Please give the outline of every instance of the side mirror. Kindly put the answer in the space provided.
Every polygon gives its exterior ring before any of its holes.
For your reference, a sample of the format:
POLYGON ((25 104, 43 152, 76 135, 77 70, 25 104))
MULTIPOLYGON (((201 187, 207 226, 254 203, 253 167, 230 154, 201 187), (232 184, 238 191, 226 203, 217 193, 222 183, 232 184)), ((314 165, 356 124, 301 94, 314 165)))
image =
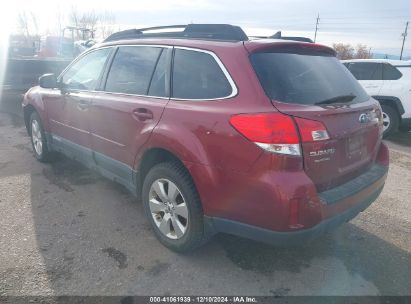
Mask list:
POLYGON ((54 88, 58 88, 58 85, 56 76, 53 74, 43 74, 39 79, 39 84, 41 88, 47 88, 51 89, 54 88))

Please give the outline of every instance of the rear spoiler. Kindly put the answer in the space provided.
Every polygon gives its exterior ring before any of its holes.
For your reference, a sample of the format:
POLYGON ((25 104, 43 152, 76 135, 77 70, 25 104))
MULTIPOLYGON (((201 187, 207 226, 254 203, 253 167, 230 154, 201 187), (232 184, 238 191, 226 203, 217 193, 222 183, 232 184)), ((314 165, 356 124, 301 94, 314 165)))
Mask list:
POLYGON ((310 43, 314 43, 312 39, 306 37, 294 36, 282 36, 282 32, 280 30, 273 35, 269 36, 251 36, 255 38, 266 39, 275 39, 288 40, 304 42, 310 43))
POLYGON ((250 53, 263 52, 280 52, 300 54, 316 54, 326 56, 336 56, 336 51, 332 48, 324 45, 313 43, 308 43, 296 41, 276 41, 271 43, 267 41, 267 43, 244 43, 244 45, 250 53))

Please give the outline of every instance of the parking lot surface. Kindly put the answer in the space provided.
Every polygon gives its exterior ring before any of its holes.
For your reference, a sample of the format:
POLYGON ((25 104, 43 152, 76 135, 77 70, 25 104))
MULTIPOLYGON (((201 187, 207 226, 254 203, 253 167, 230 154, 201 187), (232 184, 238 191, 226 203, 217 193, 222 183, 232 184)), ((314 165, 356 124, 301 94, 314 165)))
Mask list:
POLYGON ((14 114, 0 113, 0 295, 276 295, 411 295, 411 133, 399 134, 389 143, 391 150, 391 164, 387 184, 380 198, 364 212, 336 231, 300 248, 277 248, 248 240, 221 234, 198 250, 188 255, 182 255, 169 251, 156 240, 144 215, 142 205, 122 187, 99 176, 75 162, 62 157, 49 165, 36 162, 19 111, 14 114))

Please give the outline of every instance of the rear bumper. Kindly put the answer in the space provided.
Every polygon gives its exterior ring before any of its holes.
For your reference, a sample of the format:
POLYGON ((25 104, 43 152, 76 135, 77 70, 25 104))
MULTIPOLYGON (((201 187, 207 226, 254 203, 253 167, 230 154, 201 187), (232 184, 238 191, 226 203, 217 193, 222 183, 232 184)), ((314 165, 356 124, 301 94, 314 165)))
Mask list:
POLYGON ((293 231, 279 232, 227 219, 215 217, 206 217, 207 230, 215 233, 221 232, 235 235, 279 246, 287 246, 300 244, 318 237, 325 232, 333 229, 355 217, 359 213, 366 209, 369 205, 377 199, 383 188, 389 167, 379 165, 375 165, 370 170, 353 180, 328 191, 318 194, 323 206, 323 220, 314 226, 309 228, 293 231))

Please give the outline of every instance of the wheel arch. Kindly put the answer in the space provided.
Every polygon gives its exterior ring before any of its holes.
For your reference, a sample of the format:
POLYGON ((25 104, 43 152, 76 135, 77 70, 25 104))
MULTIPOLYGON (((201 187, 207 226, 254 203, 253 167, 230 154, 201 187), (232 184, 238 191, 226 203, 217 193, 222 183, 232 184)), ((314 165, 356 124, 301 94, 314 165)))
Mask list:
POLYGON ((142 156, 138 159, 136 169, 136 190, 137 197, 141 197, 141 192, 145 177, 152 167, 159 163, 169 161, 175 161, 181 164, 188 173, 200 198, 203 210, 207 215, 208 209, 208 205, 210 202, 210 194, 207 190, 211 187, 215 187, 218 182, 218 177, 214 171, 210 166, 202 165, 198 163, 182 159, 178 154, 171 150, 166 148, 156 146, 158 147, 151 147, 143 152, 142 156))
POLYGON ((23 104, 22 103, 23 109, 24 121, 28 132, 30 131, 29 120, 30 120, 30 116, 34 111, 37 112, 40 117, 43 127, 45 131, 49 131, 49 127, 47 119, 47 114, 46 109, 39 87, 33 87, 24 95, 23 104))
POLYGON ((30 118, 32 113, 37 111, 33 105, 29 104, 23 108, 23 113, 25 126, 28 133, 30 136, 30 118))
POLYGON ((382 105, 390 106, 396 110, 399 116, 399 119, 401 119, 401 117, 405 112, 404 108, 401 101, 398 97, 392 96, 381 96, 377 95, 379 96, 371 96, 375 99, 382 105))
POLYGON ((164 162, 177 162, 183 166, 191 176, 190 172, 184 163, 176 154, 169 150, 161 147, 150 147, 142 153, 141 157, 139 157, 138 163, 136 167, 136 177, 137 195, 140 196, 144 180, 147 174, 154 165, 164 162))

